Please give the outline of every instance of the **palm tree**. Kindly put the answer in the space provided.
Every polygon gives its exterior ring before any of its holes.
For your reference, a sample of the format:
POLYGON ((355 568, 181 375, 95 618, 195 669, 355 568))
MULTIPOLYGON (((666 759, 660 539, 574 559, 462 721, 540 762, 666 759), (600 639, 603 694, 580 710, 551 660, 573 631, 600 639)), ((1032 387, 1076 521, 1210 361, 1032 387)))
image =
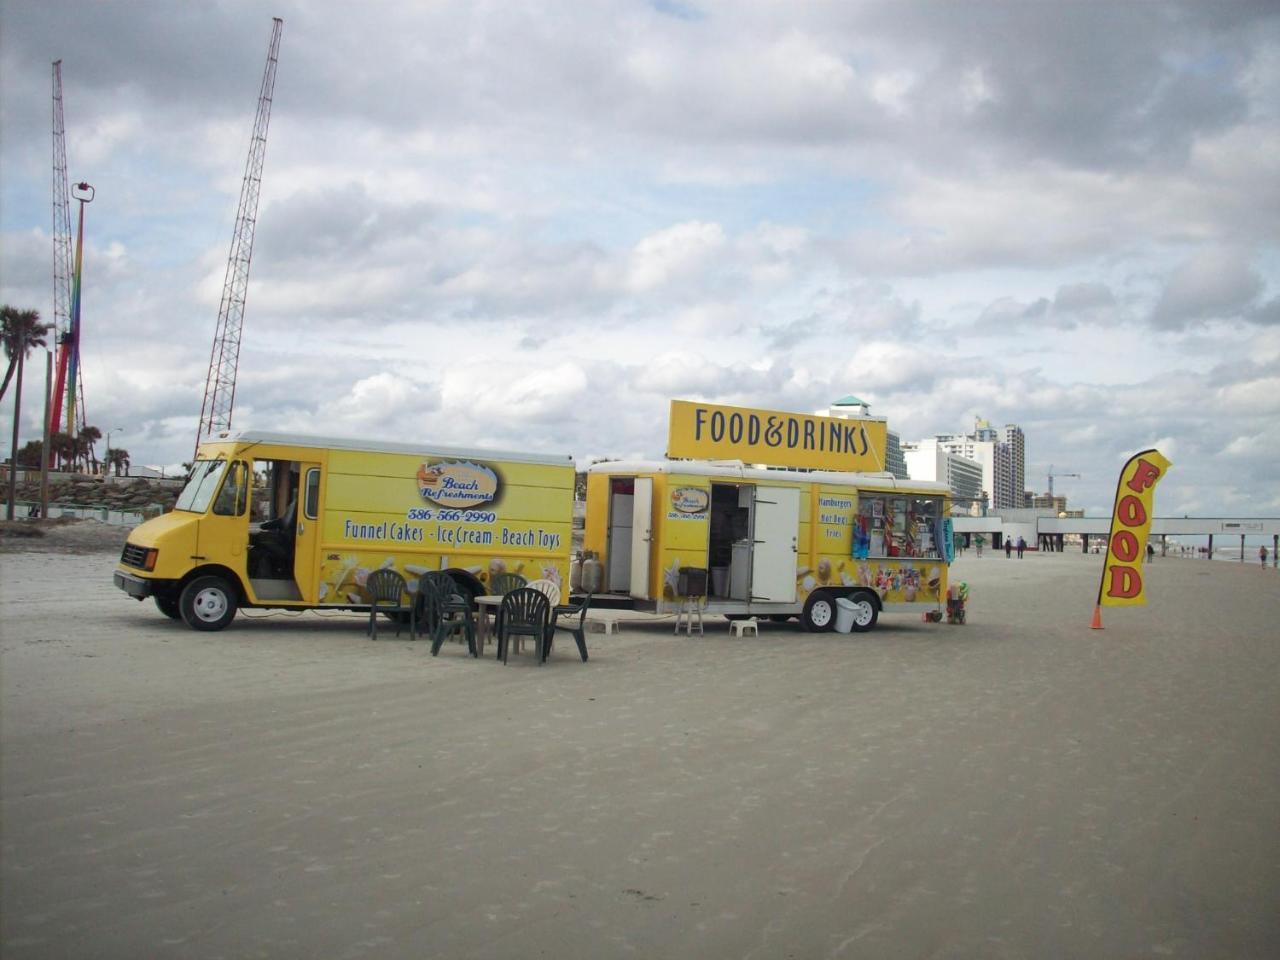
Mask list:
POLYGON ((8 520, 14 520, 16 499, 17 458, 19 439, 23 366, 25 357, 36 344, 43 346, 49 327, 40 322, 38 312, 33 310, 21 310, 5 305, 0 310, 0 334, 9 362, 3 382, 0 386, 0 398, 2 398, 16 367, 17 377, 14 406, 8 496, 6 514, 8 520))
POLYGON ((97 467, 98 463, 94 446, 97 441, 102 438, 102 432, 95 426, 85 425, 78 434, 77 440, 84 463, 86 472, 97 473, 97 467))
MULTIPOLYGON (((0 336, 8 362, 3 381, 0 385, 0 399, 2 399, 19 364, 19 358, 30 354, 33 349, 46 346, 46 337, 51 329, 51 325, 42 323, 37 310, 21 310, 4 304, 0 309, 0 336)), ((16 389, 21 390, 21 378, 16 389)))
POLYGON ((17 461, 20 466, 32 468, 39 468, 43 459, 43 443, 39 440, 33 440, 27 442, 18 452, 17 461))
POLYGON ((70 435, 64 432, 54 432, 50 439, 50 449, 58 469, 65 470, 73 465, 76 452, 76 442, 70 435))
POLYGON ((119 477, 123 467, 123 476, 129 476, 130 459, 129 452, 125 449, 117 447, 111 449, 107 455, 106 467, 109 469, 114 469, 114 475, 119 477))

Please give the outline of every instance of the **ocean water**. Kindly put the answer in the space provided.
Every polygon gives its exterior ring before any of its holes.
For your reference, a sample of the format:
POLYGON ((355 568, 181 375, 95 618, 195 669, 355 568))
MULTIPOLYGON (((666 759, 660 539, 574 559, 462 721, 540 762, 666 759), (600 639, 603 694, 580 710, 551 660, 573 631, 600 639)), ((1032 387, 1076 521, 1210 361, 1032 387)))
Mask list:
MULTIPOLYGON (((1240 546, 1221 548, 1215 545, 1211 559, 1218 561, 1241 563, 1241 558, 1240 546)), ((1210 559, 1209 555, 1201 548, 1195 548, 1194 552, 1180 553, 1171 547, 1167 555, 1169 559, 1210 559)), ((1244 563, 1259 564, 1258 545, 1246 545, 1244 552, 1244 563)), ((1272 566, 1274 558, 1271 546, 1267 544, 1268 553, 1267 562, 1268 567, 1272 566)), ((1156 558, 1160 557, 1158 545, 1156 558)))

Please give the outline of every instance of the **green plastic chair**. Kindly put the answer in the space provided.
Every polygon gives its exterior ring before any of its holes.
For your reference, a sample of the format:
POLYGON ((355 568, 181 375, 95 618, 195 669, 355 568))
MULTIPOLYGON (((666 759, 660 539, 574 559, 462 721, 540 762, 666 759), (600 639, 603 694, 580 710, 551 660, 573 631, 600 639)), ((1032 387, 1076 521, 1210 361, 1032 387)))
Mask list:
POLYGON ((543 663, 549 630, 550 604, 545 594, 526 586, 512 591, 503 597, 499 613, 497 630, 498 640, 497 658, 507 664, 510 643, 513 638, 524 636, 532 637, 536 641, 538 666, 543 663))
POLYGON ((583 663, 589 660, 585 638, 585 616, 588 610, 592 595, 588 593, 580 603, 559 605, 552 608, 551 620, 543 657, 544 661, 551 651, 556 630, 562 630, 570 633, 574 638, 583 663))
POLYGON ((520 574, 512 573, 499 573, 492 576, 490 583, 491 594, 504 596, 513 590, 527 585, 527 579, 520 574))
POLYGON ((365 590, 370 602, 370 618, 368 628, 370 639, 377 640, 377 614, 382 613, 392 617, 396 624, 396 634, 398 638, 403 621, 402 616, 407 613, 411 637, 416 636, 416 600, 407 597, 407 584, 402 575, 391 569, 379 569, 370 573, 366 581, 365 590))
POLYGON ((429 572, 420 578, 418 591, 423 610, 421 623, 423 631, 432 637, 431 655, 436 656, 447 637, 460 633, 465 636, 471 657, 477 657, 475 621, 472 612, 470 600, 463 594, 451 576, 437 572, 429 572))

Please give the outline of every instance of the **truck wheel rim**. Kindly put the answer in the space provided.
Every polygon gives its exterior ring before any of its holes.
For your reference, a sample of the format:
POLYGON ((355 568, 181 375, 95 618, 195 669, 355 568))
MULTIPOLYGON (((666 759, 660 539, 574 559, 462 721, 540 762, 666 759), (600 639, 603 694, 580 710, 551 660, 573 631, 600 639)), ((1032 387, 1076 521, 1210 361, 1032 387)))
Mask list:
POLYGON ((810 613, 810 618, 815 625, 821 627, 825 626, 831 622, 833 618, 833 609, 831 603, 824 601, 820 601, 813 604, 810 613))
POLYGON ((202 622, 215 622, 223 617, 227 610, 227 598, 221 590, 208 588, 197 592, 194 602, 194 613, 202 622))
POLYGON ((854 613, 854 622, 860 626, 867 626, 872 620, 875 612, 872 604, 868 601, 854 601, 855 610, 854 613))

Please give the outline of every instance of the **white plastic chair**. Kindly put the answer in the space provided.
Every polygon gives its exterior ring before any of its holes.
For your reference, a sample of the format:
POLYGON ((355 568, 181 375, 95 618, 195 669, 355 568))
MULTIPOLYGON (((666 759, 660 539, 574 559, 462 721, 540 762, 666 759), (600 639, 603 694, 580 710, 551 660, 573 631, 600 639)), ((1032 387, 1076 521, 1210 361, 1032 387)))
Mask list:
POLYGON ((537 579, 527 582, 526 587, 537 590, 547 596, 549 603, 553 607, 559 604, 560 600, 560 587, 554 582, 549 579, 537 579))

